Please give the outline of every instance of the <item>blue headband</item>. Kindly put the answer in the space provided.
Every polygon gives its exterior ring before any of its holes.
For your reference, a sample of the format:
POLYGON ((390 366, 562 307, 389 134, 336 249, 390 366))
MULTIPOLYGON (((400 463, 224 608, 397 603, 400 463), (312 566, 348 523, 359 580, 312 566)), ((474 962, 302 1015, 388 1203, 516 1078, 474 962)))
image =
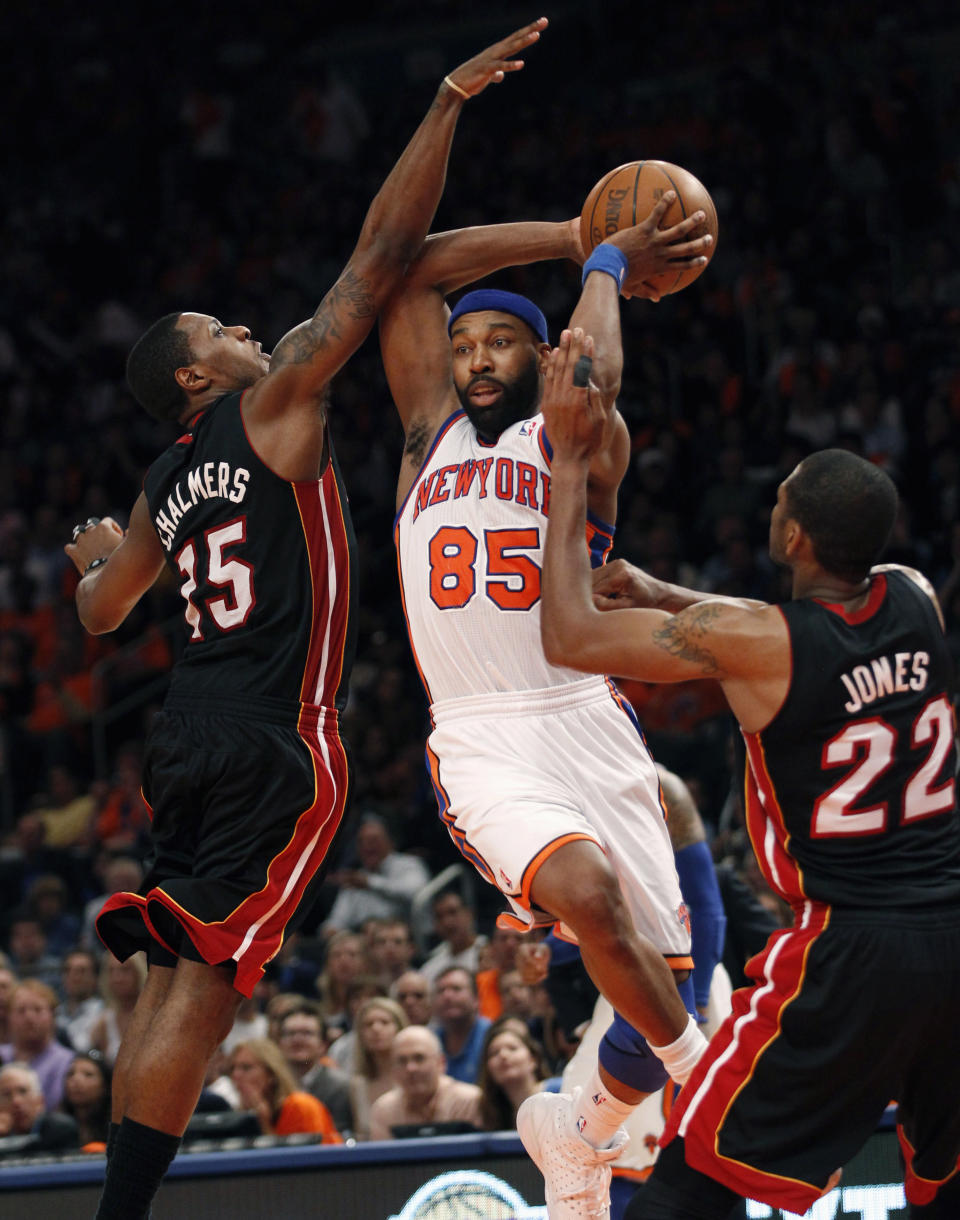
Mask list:
POLYGON ((491 310, 508 313, 523 320, 543 343, 549 343, 547 323, 544 314, 534 303, 525 297, 511 292, 495 289, 480 289, 471 292, 462 297, 452 310, 448 324, 448 334, 450 334, 454 323, 462 314, 491 310))

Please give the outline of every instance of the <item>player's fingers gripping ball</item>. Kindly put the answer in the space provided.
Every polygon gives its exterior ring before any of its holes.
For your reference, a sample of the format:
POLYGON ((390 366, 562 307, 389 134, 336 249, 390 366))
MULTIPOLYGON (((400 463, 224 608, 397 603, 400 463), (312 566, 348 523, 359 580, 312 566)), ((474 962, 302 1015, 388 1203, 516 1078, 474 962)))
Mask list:
POLYGON ((703 272, 716 250, 718 227, 716 208, 708 190, 693 174, 681 167, 667 162, 649 159, 626 163, 605 174, 591 190, 581 210, 580 235, 584 255, 588 257, 594 247, 622 229, 633 227, 643 221, 671 189, 676 196, 659 220, 659 230, 669 229, 702 211, 705 219, 682 236, 683 243, 710 234, 713 242, 699 253, 704 260, 689 266, 674 265, 666 270, 647 277, 644 282, 660 296, 676 292, 690 284, 703 272))

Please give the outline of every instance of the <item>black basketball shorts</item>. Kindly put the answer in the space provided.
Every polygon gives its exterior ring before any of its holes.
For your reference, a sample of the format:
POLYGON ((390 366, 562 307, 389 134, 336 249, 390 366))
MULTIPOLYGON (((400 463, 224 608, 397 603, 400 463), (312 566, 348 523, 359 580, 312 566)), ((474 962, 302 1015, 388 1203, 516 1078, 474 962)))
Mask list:
POLYGON ((872 1134, 888 1103, 899 1103, 899 1136, 905 1153, 907 1198, 916 1204, 930 1201, 938 1184, 955 1170, 960 1149, 960 1040, 954 1015, 960 1008, 960 910, 909 910, 847 911, 808 902, 794 927, 773 933, 765 950, 747 965, 755 984, 734 993, 733 1007, 675 1102, 661 1143, 683 1136, 687 1164, 743 1195, 801 1214, 817 1199, 832 1172, 844 1165, 872 1134))
POLYGON ((240 714, 193 706, 185 711, 180 703, 159 713, 147 742, 142 791, 152 811, 152 854, 140 893, 118 893, 108 900, 97 919, 97 931, 106 946, 121 960, 143 948, 155 964, 173 965, 178 957, 232 968, 235 988, 247 997, 310 903, 312 887, 344 818, 348 787, 348 761, 333 708, 303 707, 298 716, 279 717, 252 704, 240 714))

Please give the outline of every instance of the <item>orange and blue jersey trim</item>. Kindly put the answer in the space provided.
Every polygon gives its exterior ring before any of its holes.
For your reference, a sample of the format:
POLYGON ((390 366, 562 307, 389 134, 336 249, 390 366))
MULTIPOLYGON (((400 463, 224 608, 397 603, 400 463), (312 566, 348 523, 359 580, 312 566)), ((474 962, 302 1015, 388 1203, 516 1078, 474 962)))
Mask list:
POLYGON ((398 581, 400 593, 401 605, 407 632, 412 657, 427 698, 428 705, 432 705, 433 698, 413 642, 413 634, 410 628, 400 551, 399 528, 399 513, 394 528, 394 542, 397 564, 398 581))
POLYGON ((615 531, 615 526, 610 525, 588 510, 586 516, 586 531, 587 543, 590 556, 591 567, 596 568, 602 566, 606 561, 613 546, 615 531))
MULTIPOLYGON (((612 549, 616 526, 605 521, 588 509, 586 516, 586 534, 591 566, 595 568, 603 565, 612 549)), ((552 467, 553 448, 545 429, 542 425, 537 431, 537 443, 548 468, 552 467)))
POLYGON ((450 799, 440 778, 440 760, 427 743, 425 750, 425 756, 427 768, 438 804, 439 815, 457 849, 481 874, 490 884, 497 886, 494 872, 477 849, 470 844, 464 832, 457 827, 450 806, 450 799))
POLYGON ((631 704, 623 695, 613 680, 608 676, 604 676, 604 681, 610 693, 613 700, 629 719, 642 738, 643 732, 638 718, 631 704))
POLYGON ((559 836, 539 850, 527 865, 521 878, 519 894, 509 896, 516 902, 527 910, 531 910, 532 905, 531 890, 536 874, 545 862, 561 847, 574 841, 581 840, 598 843, 594 837, 584 832, 574 831, 559 836))
MULTIPOLYGON (((604 675, 604 681, 607 686, 613 700, 628 718, 635 729, 648 753, 649 747, 641 724, 632 705, 621 692, 613 679, 608 676, 604 675)), ((666 809, 661 789, 659 794, 661 807, 666 820, 666 809)))
POLYGON ((512 912, 501 912, 496 918, 496 926, 505 930, 514 930, 525 933, 535 928, 553 927, 553 936, 572 945, 580 944, 575 935, 563 922, 547 913, 534 908, 531 893, 533 883, 538 870, 555 851, 573 841, 582 840, 599 844, 595 838, 585 832, 570 832, 560 836, 543 847, 524 869, 520 892, 508 895, 511 900, 530 914, 531 919, 528 923, 512 912))
POLYGON ((537 433, 537 443, 541 453, 549 468, 552 464, 553 449, 546 432, 545 428, 541 426, 537 433))

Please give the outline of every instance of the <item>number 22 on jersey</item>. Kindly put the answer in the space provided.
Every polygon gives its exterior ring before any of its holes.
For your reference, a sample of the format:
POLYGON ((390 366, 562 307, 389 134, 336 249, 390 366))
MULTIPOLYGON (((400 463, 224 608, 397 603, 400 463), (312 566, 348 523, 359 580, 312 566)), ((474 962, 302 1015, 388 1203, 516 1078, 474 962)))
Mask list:
MULTIPOLYGON (((893 764, 897 735, 893 727, 879 717, 852 722, 824 746, 822 765, 825 770, 856 763, 840 780, 816 801, 811 824, 813 838, 858 836, 880 834, 887 828, 889 812, 887 800, 869 804, 869 790, 893 764)), ((955 782, 952 776, 938 786, 936 782, 951 747, 954 731, 952 710, 947 699, 941 695, 929 702, 913 724, 910 746, 925 753, 902 789, 901 808, 897 811, 901 824, 936 815, 952 808, 955 800, 955 782)))

